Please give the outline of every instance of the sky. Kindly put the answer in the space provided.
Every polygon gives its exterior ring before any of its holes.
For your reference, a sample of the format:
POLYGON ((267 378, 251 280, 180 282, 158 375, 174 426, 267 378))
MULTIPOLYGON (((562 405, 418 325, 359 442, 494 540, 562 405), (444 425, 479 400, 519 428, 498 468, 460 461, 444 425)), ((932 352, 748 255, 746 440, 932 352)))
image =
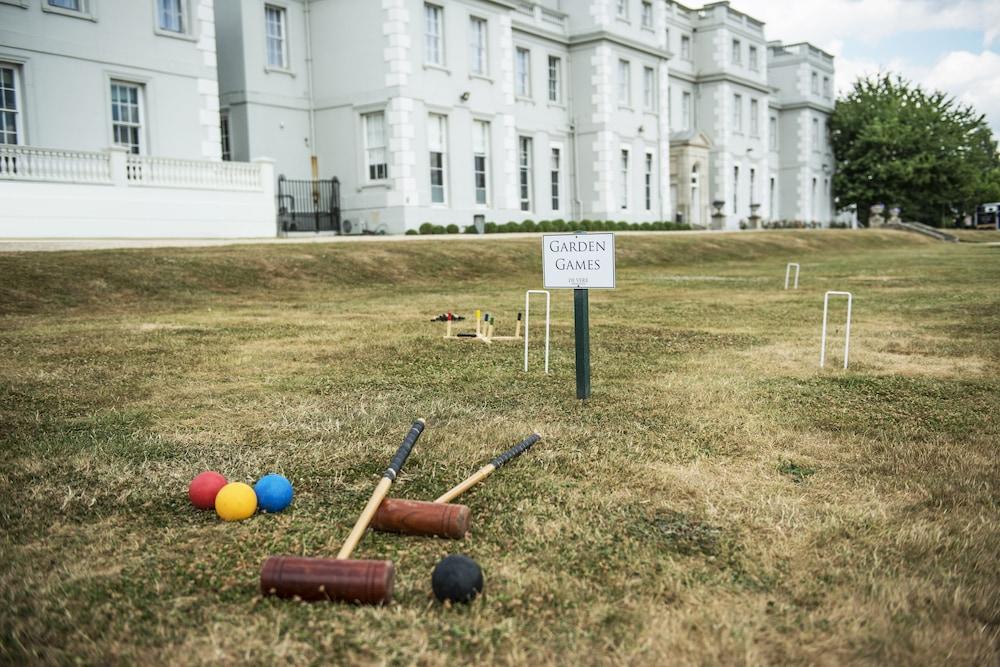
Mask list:
POLYGON ((1000 139, 1000 0, 731 0, 731 7, 765 22, 767 39, 789 42, 809 41, 835 56, 837 91, 847 91, 857 76, 891 70, 927 88, 942 90, 986 115, 996 138, 1000 139))

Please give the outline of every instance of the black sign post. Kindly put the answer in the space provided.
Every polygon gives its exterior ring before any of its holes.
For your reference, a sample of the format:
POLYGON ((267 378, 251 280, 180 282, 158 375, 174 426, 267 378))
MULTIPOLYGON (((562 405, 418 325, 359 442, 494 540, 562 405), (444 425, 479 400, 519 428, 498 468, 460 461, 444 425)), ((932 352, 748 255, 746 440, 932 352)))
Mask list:
POLYGON ((575 338, 576 380, 576 395, 578 399, 583 400, 588 399, 591 394, 590 353, 589 320, 589 289, 574 289, 574 316, 575 338))

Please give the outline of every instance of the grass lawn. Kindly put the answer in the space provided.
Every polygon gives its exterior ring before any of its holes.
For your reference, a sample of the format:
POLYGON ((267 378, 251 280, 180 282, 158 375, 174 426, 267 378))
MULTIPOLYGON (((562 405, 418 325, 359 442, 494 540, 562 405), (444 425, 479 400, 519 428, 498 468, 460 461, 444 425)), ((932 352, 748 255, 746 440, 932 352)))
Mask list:
POLYGON ((996 230, 981 230, 959 229, 948 229, 944 231, 959 237, 962 242, 977 243, 1000 243, 1000 231, 996 230))
POLYGON ((889 230, 676 235, 620 235, 617 290, 591 293, 594 398, 583 406, 574 397, 571 293, 554 293, 552 373, 521 372, 520 345, 446 341, 432 317, 448 309, 469 316, 477 306, 496 314, 501 335, 509 332, 526 290, 541 284, 539 239, 382 243, 0 254, 0 606, 0 663, 12 663, 463 664, 997 664, 1000 646, 1000 247, 947 243, 889 230), (544 440, 462 499, 473 511, 473 532, 462 542, 368 534, 354 555, 396 561, 396 601, 384 609, 261 599, 256 588, 260 564, 268 554, 334 555, 411 422, 420 415, 429 423, 393 494, 428 500, 537 428, 544 440), (205 468, 248 483, 273 470, 291 478, 298 494, 290 510, 229 525, 188 505, 186 483, 205 468), (486 593, 468 607, 444 608, 430 594, 430 572, 440 556, 466 552, 485 569, 486 593), (827 369, 817 368, 823 291, 848 289, 856 295, 850 371, 840 369, 844 304, 835 303, 827 369), (801 289, 782 291, 785 263, 802 263, 801 289))

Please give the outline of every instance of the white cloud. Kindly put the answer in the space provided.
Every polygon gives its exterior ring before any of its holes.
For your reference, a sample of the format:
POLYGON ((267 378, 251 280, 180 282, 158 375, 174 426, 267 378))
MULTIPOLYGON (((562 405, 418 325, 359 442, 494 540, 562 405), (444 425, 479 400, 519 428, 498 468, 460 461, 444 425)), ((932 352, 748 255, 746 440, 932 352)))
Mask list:
POLYGON ((950 29, 964 29, 984 32, 984 49, 1000 38, 1000 3, 995 0, 753 0, 732 0, 732 7, 766 22, 768 38, 789 41, 809 41, 823 48, 830 48, 834 42, 848 38, 870 43, 888 39, 899 32, 950 29))
POLYGON ((1000 53, 985 51, 978 54, 965 51, 955 51, 947 54, 939 60, 921 80, 925 87, 947 91, 956 97, 961 102, 972 105, 977 111, 986 115, 988 121, 994 129, 994 134, 1000 137, 1000 53))

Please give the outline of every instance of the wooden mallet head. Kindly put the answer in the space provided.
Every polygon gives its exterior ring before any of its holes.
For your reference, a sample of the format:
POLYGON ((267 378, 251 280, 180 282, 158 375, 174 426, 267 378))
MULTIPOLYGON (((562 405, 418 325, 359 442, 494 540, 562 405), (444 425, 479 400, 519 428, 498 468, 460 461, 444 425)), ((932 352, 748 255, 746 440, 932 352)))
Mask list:
POLYGON ((260 584, 262 594, 286 598, 296 598, 308 601, 339 601, 360 604, 387 604, 391 602, 394 582, 394 566, 390 560, 353 560, 349 558, 388 492, 392 484, 424 429, 424 419, 419 419, 413 424, 336 558, 332 559, 291 556, 272 556, 265 561, 261 569, 260 584))
POLYGON ((462 539, 469 530, 471 515, 469 507, 449 502, 525 451, 540 439, 540 434, 534 433, 527 438, 496 457, 475 473, 445 493, 433 502, 393 499, 385 499, 372 519, 372 527, 380 531, 402 533, 410 535, 433 536, 462 539))

